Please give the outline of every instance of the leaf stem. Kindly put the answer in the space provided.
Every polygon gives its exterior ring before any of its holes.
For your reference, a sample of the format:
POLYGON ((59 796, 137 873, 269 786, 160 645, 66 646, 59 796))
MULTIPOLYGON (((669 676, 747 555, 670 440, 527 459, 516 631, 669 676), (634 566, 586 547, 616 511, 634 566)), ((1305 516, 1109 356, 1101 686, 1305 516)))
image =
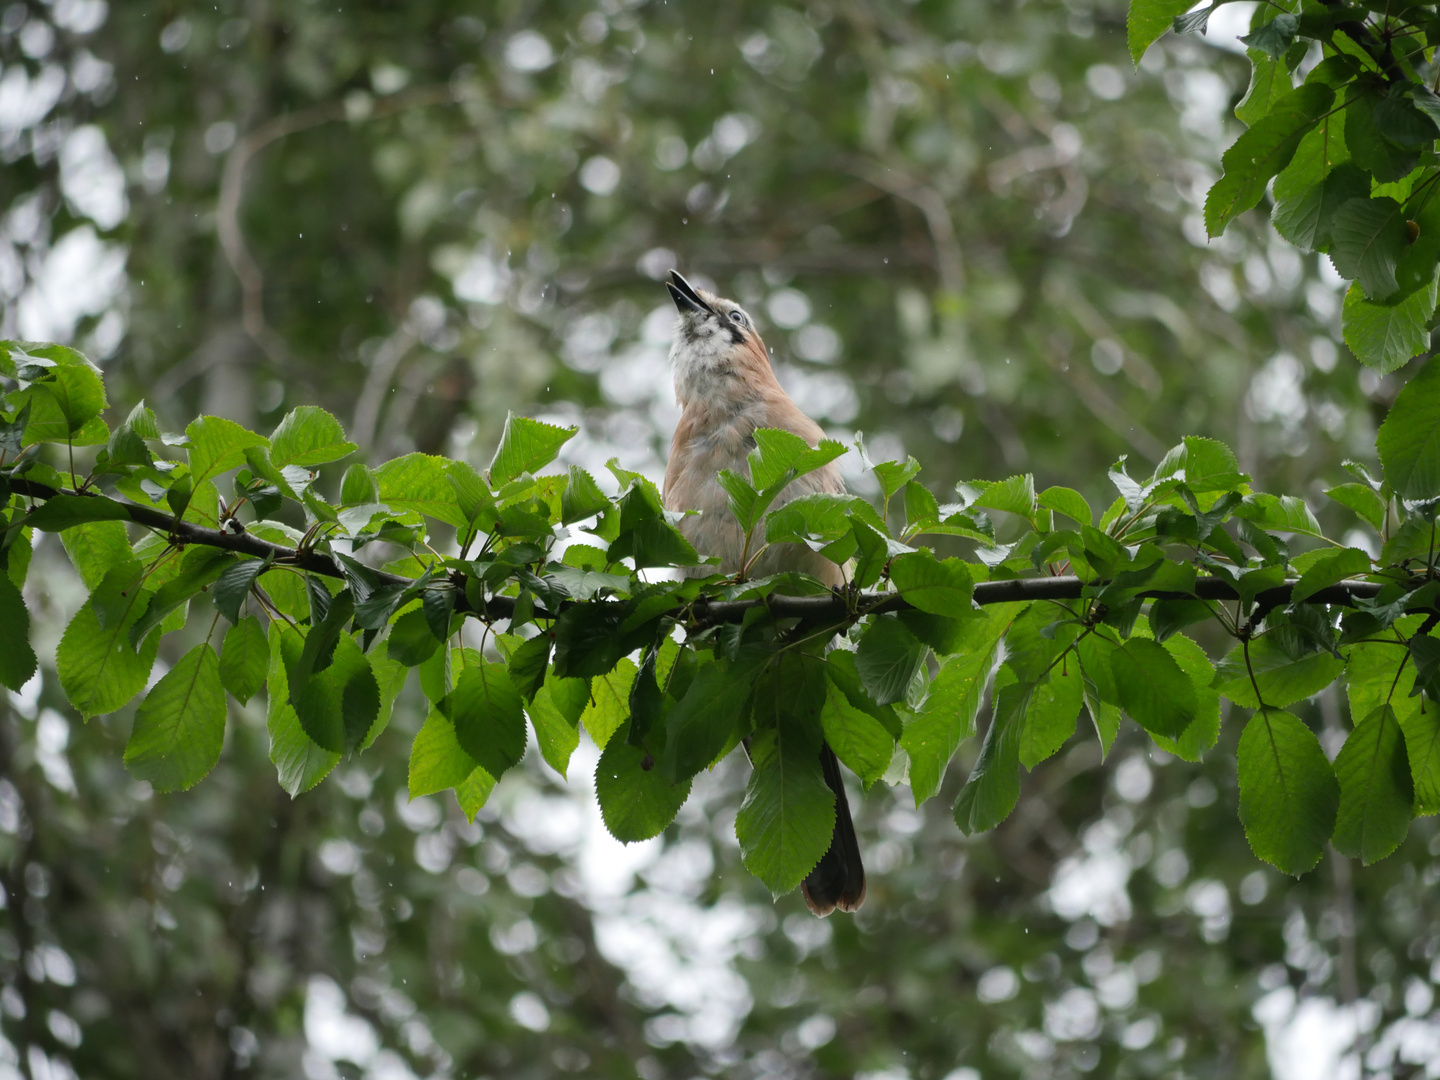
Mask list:
POLYGON ((1258 708, 1263 711, 1266 707, 1254 672, 1249 650, 1250 636, 1245 634, 1242 638, 1242 648, 1247 672, 1256 696, 1258 708))

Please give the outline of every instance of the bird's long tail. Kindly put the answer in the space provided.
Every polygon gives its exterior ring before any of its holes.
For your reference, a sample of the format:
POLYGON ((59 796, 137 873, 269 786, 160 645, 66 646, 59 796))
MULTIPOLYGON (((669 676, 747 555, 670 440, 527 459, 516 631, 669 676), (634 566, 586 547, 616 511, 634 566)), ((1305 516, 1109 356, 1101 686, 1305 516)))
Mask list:
POLYGON ((835 796, 835 824, 830 847, 802 884, 802 892, 811 912, 822 917, 827 916, 837 908, 846 912, 855 912, 864 902, 866 887, 865 874, 837 758, 828 744, 822 744, 821 759, 824 778, 835 796))

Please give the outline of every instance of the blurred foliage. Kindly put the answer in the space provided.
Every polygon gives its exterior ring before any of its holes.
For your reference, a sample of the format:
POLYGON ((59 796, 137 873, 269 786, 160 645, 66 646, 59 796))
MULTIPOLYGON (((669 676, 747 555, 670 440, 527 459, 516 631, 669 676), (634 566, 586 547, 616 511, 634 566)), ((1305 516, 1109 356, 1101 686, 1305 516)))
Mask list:
MULTIPOLYGON (((1099 477, 1120 452, 1152 465, 1181 430, 1227 441, 1260 488, 1319 497, 1346 456, 1365 456, 1403 376, 1361 372, 1337 341, 1342 281, 1248 213, 1207 243, 1201 209, 1249 76, 1214 20, 1208 39, 1166 37, 1129 70, 1122 3, 579 4, 209 5, 59 0, 0 8, 0 335, 71 340, 102 362, 115 401, 148 400, 170 427, 204 411, 267 429, 296 403, 328 406, 379 461, 412 448, 483 457, 509 410, 582 423, 570 460, 658 471, 675 413, 663 364, 671 312, 658 278, 674 263, 752 308, 796 400, 836 432, 863 427, 877 456, 915 454, 940 492, 956 480, 1033 470, 1042 486, 1099 477)), ((884 1076, 1252 1075, 1352 1033, 1377 1072, 1433 1057, 1436 831, 1422 820, 1396 856, 1364 871, 1337 857, 1298 884, 1258 866, 1234 826, 1233 723, 1205 766, 1183 765, 1123 735, 1102 771, 1088 745, 1047 764, 1026 781, 1020 812, 993 834, 964 840, 946 813, 917 814, 882 788, 854 804, 871 874, 870 901, 855 920, 813 921, 794 896, 774 906, 742 869, 732 836, 743 773, 708 776, 664 841, 625 851, 605 841, 588 792, 583 747, 564 785, 530 756, 473 826, 436 798, 405 802, 398 783, 419 712, 402 707, 368 762, 293 802, 273 784, 258 710, 238 714, 215 777, 185 796, 154 796, 120 771, 129 714, 72 725, 48 671, 8 708, 3 731, 0 1074, 101 1076, 488 1075, 795 1076, 863 1071, 884 1076)), ((63 552, 40 543, 30 577, 43 656, 80 601, 63 552)), ((1348 724, 1338 695, 1302 707, 1336 749, 1348 724)))

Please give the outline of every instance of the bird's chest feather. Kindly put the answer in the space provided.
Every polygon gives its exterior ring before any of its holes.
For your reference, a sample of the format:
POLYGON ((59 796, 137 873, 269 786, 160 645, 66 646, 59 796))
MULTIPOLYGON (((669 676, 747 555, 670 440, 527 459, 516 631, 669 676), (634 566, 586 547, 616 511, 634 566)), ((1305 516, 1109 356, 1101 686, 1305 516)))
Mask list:
MULTIPOLYGON (((682 520, 680 529, 702 556, 719 556, 723 572, 732 573, 739 571, 746 538, 729 509, 729 497, 717 478, 722 469, 750 477, 748 455, 755 446, 754 432, 757 427, 793 427, 749 408, 726 415, 687 411, 677 430, 666 473, 665 504, 672 511, 699 511, 682 520)), ((771 547, 750 571, 754 577, 789 569, 802 569, 828 581, 839 576, 837 567, 800 545, 786 544, 771 547)), ((818 491, 843 492, 843 482, 831 465, 790 483, 772 504, 772 509, 798 497, 818 491)), ((764 530, 760 525, 751 541, 752 555, 763 544, 764 530)), ((796 432, 813 444, 819 433, 817 429, 796 432)), ((698 573, 714 572, 711 568, 696 568, 698 573)))

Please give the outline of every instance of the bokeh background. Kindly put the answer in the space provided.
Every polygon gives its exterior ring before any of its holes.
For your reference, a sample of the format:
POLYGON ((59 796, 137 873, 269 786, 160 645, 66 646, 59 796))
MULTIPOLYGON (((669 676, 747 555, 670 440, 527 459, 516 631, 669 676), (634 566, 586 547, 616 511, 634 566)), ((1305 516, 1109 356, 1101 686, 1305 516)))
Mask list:
MULTIPOLYGON (((1377 379, 1337 344, 1341 282, 1324 260, 1296 253, 1254 212, 1208 243, 1199 213, 1249 74, 1236 43, 1252 4, 1221 8, 1207 37, 1167 38, 1131 69, 1121 0, 791 0, 783 2, 320 0, 17 0, 0 7, 0 335, 73 342, 103 367, 119 416, 142 396, 171 428, 208 411, 266 431, 295 404, 319 403, 344 420, 372 463, 414 449, 487 463, 508 409, 581 427, 565 458, 601 472, 608 457, 658 477, 676 414, 665 358, 673 313, 660 279, 671 266, 749 306, 791 396, 840 438, 862 431, 875 460, 914 453, 933 491, 1026 470, 1107 504, 1106 468, 1122 454, 1142 474, 1185 432, 1226 440, 1260 489, 1303 494, 1337 536, 1347 527, 1322 498, 1348 456, 1363 459, 1405 372, 1377 379)), ((1251 857, 1235 818, 1232 721, 1206 765, 1170 760, 1129 728, 1105 763, 1085 733, 1028 778, 1017 814, 992 834, 963 839, 947 812, 977 747, 964 747, 940 797, 917 810, 906 787, 853 796, 870 875, 869 901, 857 918, 812 919, 796 895, 774 900, 741 869, 732 827, 745 775, 734 762, 706 777, 662 839, 625 849, 604 834, 590 786, 596 752, 586 744, 561 778, 531 754, 469 824, 449 798, 405 798, 406 755, 421 716, 407 697, 375 747, 293 802, 274 782, 261 708, 235 709, 220 768, 192 792, 160 797, 122 771, 128 712, 81 724, 45 669, 0 710, 0 1080, 81 1077, 862 1077, 872 1080, 1015 1077, 1440 1076, 1438 832, 1421 820, 1397 855, 1367 870, 1333 854, 1304 880, 1287 880, 1251 857)), ((45 656, 82 598, 59 545, 44 536, 26 589, 45 656)), ((1338 747, 1346 705, 1333 691, 1308 704, 1338 747)))

